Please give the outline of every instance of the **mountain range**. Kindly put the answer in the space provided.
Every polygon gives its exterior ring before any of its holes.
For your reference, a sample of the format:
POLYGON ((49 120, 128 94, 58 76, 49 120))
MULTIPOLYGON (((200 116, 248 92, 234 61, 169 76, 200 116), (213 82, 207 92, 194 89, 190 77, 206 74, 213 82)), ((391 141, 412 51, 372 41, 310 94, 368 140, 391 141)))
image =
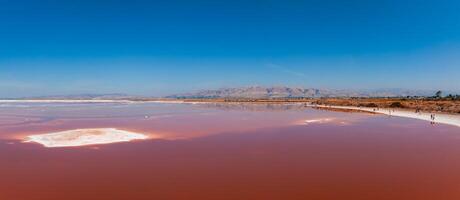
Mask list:
POLYGON ((293 87, 277 86, 273 87, 251 86, 250 87, 226 88, 211 90, 203 90, 196 92, 166 96, 169 98, 306 98, 329 97, 394 97, 417 96, 433 96, 436 91, 426 90, 417 90, 395 89, 358 90, 347 90, 325 89, 311 88, 293 87))
MULTIPOLYGON (((175 99, 192 98, 243 98, 247 99, 266 98, 309 98, 332 97, 395 97, 418 96, 433 96, 436 91, 432 90, 419 90, 397 89, 385 89, 363 90, 346 90, 330 89, 308 88, 296 87, 276 86, 272 87, 254 86, 245 87, 225 88, 209 90, 202 90, 194 92, 164 96, 159 98, 171 98, 175 99)), ((112 94, 88 94, 68 95, 46 96, 19 98, 22 99, 50 99, 91 100, 139 100, 158 99, 150 96, 129 95, 120 93, 114 93, 112 94)), ((445 95, 450 94, 449 92, 444 92, 445 95)))

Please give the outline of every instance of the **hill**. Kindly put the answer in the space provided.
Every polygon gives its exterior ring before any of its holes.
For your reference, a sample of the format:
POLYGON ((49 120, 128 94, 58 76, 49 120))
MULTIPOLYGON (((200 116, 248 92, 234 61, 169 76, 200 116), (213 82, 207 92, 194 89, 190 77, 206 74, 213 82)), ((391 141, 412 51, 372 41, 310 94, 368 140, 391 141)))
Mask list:
POLYGON ((394 97, 417 96, 429 96, 434 94, 434 91, 409 90, 399 89, 389 89, 367 90, 342 90, 322 89, 312 88, 290 87, 279 86, 273 87, 251 86, 250 87, 230 88, 225 88, 213 90, 204 90, 192 93, 179 94, 167 96, 169 98, 252 98, 256 99, 267 98, 307 98, 330 97, 394 97))

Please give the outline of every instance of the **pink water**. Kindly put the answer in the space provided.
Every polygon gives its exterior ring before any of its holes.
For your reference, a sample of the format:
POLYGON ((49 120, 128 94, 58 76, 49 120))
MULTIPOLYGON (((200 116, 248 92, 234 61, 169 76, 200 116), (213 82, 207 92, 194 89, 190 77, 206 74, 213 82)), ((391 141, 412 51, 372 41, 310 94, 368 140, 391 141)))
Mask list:
POLYGON ((0 104, 0 199, 191 199, 370 199, 413 200, 424 199, 443 200, 460 200, 460 128, 444 125, 432 125, 428 122, 408 119, 361 113, 348 113, 314 110, 295 105, 288 106, 264 105, 192 105, 147 103, 143 104, 0 104), (21 142, 27 135, 81 128, 109 128, 116 128, 162 137, 157 139, 101 145, 65 148, 46 148, 38 144, 21 142), (317 123, 305 123, 305 120, 328 119, 317 123))

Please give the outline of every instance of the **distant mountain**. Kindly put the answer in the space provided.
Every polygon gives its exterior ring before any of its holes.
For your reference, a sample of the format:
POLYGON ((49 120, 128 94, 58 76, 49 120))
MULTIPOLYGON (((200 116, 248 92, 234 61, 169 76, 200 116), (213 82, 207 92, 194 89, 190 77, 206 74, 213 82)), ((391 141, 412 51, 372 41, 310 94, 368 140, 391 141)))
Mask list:
POLYGON ((136 98, 138 97, 119 93, 114 93, 112 94, 88 94, 68 95, 62 95, 46 96, 32 97, 20 98, 23 99, 40 100, 44 99, 49 100, 110 100, 125 99, 129 99, 136 98))
MULTIPOLYGON (((247 99, 266 98, 308 98, 331 97, 394 97, 417 96, 433 96, 436 91, 430 90, 417 90, 395 89, 356 90, 319 89, 315 88, 290 87, 278 86, 272 87, 250 86, 251 87, 226 88, 211 90, 203 90, 196 92, 166 96, 165 98, 243 98, 247 99)), ((152 97, 130 95, 119 93, 113 93, 109 94, 88 94, 44 96, 20 98, 18 99, 35 100, 114 100, 146 100, 157 99, 152 97)), ((445 91, 443 95, 452 94, 458 94, 445 91)))
POLYGON ((435 91, 415 90, 393 89, 363 90, 343 90, 321 89, 312 88, 290 87, 276 86, 278 87, 272 87, 250 86, 252 87, 229 88, 225 88, 213 90, 204 90, 193 93, 180 94, 168 96, 168 98, 303 98, 330 97, 391 97, 414 96, 432 96, 435 91))

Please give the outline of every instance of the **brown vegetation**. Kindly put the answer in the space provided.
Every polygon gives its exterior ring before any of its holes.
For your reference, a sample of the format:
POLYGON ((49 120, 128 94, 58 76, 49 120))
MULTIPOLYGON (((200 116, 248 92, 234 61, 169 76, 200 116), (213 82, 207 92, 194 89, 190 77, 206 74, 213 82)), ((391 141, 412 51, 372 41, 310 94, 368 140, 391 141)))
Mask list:
POLYGON ((312 103, 317 104, 325 105, 346 106, 370 107, 391 108, 401 108, 417 110, 429 112, 437 112, 456 113, 460 113, 460 100, 455 100, 443 98, 438 99, 430 98, 421 99, 401 98, 323 98, 321 99, 317 99, 312 101, 312 103))

